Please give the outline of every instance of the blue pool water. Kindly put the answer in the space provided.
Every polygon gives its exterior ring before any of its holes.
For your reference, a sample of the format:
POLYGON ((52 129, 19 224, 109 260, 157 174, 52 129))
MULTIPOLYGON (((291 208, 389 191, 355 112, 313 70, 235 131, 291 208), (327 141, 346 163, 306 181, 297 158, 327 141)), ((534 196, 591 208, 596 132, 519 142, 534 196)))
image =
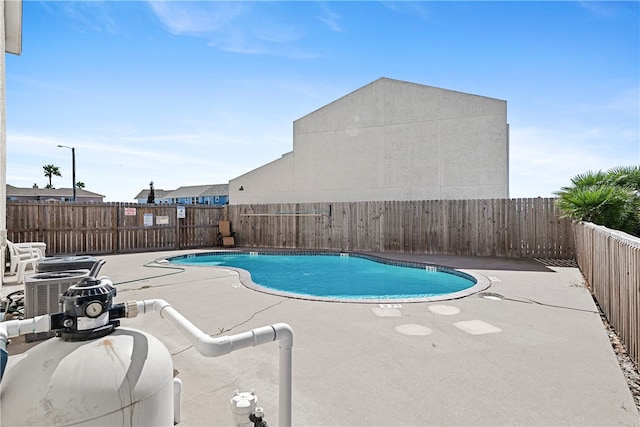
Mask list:
POLYGON ((182 256, 169 259, 171 263, 194 265, 238 268, 249 271, 253 282, 262 287, 283 293, 332 299, 404 299, 425 298, 454 293, 473 287, 477 282, 474 278, 464 273, 440 267, 427 267, 416 264, 411 267, 387 264, 356 256, 324 255, 295 255, 231 253, 217 253, 182 256))

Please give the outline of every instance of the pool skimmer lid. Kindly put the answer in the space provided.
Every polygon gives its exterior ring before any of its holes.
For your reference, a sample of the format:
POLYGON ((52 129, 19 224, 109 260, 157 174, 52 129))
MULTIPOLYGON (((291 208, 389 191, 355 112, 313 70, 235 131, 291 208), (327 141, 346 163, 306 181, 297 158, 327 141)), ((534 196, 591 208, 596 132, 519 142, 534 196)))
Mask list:
POLYGON ((499 301, 503 300, 506 298, 505 297, 499 294, 490 292, 481 292, 477 294, 477 295, 482 298, 490 300, 499 301))

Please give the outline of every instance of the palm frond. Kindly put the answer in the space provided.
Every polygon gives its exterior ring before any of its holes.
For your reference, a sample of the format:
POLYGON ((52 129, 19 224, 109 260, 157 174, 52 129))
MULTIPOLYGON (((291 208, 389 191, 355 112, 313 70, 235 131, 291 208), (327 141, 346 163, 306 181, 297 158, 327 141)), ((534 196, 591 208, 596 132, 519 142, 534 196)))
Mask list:
POLYGON ((571 181, 574 187, 584 187, 597 185, 601 184, 606 181, 608 175, 601 171, 593 172, 595 171, 587 171, 587 172, 579 174, 573 177, 571 181))
POLYGON ((611 169, 607 171, 608 178, 608 182, 614 185, 629 188, 640 191, 640 166, 619 166, 611 169))

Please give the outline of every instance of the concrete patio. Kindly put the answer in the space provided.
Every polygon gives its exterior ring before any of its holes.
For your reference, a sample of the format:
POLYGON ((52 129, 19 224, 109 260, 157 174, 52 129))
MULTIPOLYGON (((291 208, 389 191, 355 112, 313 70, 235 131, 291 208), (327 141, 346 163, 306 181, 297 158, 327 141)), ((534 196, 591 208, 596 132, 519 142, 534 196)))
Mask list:
MULTIPOLYGON (((420 260, 473 271, 491 278, 492 286, 485 291, 496 295, 492 300, 478 295, 448 301, 403 304, 399 307, 370 304, 318 302, 281 297, 253 291, 240 285, 237 273, 209 267, 188 267, 154 264, 156 258, 198 251, 176 251, 98 257, 107 261, 101 272, 116 283, 118 301, 163 298, 205 332, 213 336, 229 335, 280 322, 288 323, 294 331, 293 364, 293 425, 305 426, 407 426, 411 425, 526 426, 572 425, 579 426, 640 426, 640 418, 594 303, 577 268, 547 267, 537 261, 462 257, 396 254, 382 255, 399 259, 420 260)), ((217 358, 202 357, 178 331, 154 313, 132 319, 122 319, 122 326, 140 329, 155 335, 168 347, 183 385, 182 426, 225 426, 233 424, 229 401, 235 389, 255 390, 269 425, 278 426, 278 343, 245 349, 217 358)), ((2 295, 18 289, 17 285, 3 284, 2 295)), ((17 343, 9 345, 10 354, 25 350, 17 343)))

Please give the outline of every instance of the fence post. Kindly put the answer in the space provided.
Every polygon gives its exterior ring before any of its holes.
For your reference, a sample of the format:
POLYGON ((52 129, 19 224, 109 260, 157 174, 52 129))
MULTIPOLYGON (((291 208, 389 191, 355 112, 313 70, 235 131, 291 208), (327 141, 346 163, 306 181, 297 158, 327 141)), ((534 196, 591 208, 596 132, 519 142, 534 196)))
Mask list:
POLYGON ((115 203, 112 208, 116 211, 113 213, 113 217, 115 220, 113 224, 112 237, 112 245, 113 251, 116 255, 119 251, 119 231, 120 217, 119 212, 120 214, 119 204, 115 203))
POLYGON ((178 212, 177 206, 174 210, 175 220, 176 237, 175 244, 175 250, 179 250, 181 246, 180 241, 181 241, 180 228, 180 218, 178 218, 178 212))

